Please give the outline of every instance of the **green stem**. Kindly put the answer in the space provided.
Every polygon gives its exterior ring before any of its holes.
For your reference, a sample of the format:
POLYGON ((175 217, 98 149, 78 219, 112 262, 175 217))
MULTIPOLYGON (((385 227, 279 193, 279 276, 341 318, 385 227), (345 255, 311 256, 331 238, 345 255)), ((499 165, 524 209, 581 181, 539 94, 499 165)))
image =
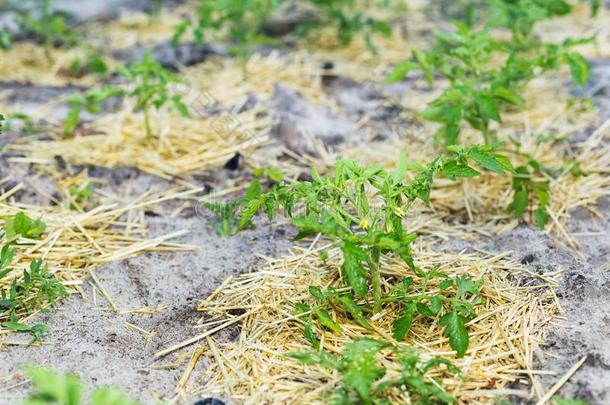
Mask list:
POLYGON ((381 311, 382 302, 381 281, 381 277, 379 268, 380 252, 378 248, 374 248, 371 254, 371 259, 369 262, 369 266, 371 271, 372 281, 373 295, 374 305, 373 310, 375 314, 381 311))
POLYGON ((152 138, 152 132, 150 124, 150 120, 148 108, 144 107, 145 128, 146 130, 146 139, 149 140, 152 138))

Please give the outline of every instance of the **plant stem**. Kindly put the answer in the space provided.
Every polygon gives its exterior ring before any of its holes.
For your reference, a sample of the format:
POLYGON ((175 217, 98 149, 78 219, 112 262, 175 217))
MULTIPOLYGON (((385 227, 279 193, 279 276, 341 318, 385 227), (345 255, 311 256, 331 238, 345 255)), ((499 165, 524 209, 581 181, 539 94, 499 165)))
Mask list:
POLYGON ((380 312, 382 303, 381 281, 381 277, 379 269, 380 252, 378 248, 374 248, 371 253, 371 259, 369 262, 369 266, 371 271, 372 281, 373 295, 374 305, 373 309, 375 314, 380 312))
POLYGON ((146 139, 149 140, 152 138, 152 130, 151 130, 149 114, 148 108, 144 107, 144 113, 145 123, 146 135, 146 139))

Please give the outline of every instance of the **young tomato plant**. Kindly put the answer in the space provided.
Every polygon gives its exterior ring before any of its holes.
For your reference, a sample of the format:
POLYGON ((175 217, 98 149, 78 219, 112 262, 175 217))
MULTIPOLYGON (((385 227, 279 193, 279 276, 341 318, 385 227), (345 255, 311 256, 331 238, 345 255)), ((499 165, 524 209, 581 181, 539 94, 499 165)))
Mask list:
MULTIPOLYGON (((198 44, 202 44, 213 32, 219 32, 231 41, 234 53, 247 54, 254 46, 264 44, 276 45, 279 41, 264 34, 266 24, 283 3, 283 0, 260 0, 244 2, 237 0, 208 0, 201 3, 197 10, 195 20, 185 20, 176 27, 173 42, 176 43, 190 30, 198 44)), ((296 34, 304 34, 321 27, 332 26, 337 28, 337 36, 343 45, 349 44, 358 32, 362 34, 367 45, 372 52, 377 53, 372 40, 373 34, 380 34, 388 37, 391 33, 391 27, 387 22, 373 17, 361 9, 357 1, 351 0, 309 0, 302 3, 314 11, 313 17, 297 23, 294 29, 296 34)), ((382 6, 389 2, 385 0, 380 2, 382 6)))
POLYGON ((586 83, 589 73, 589 64, 580 54, 570 51, 571 47, 587 41, 569 40, 560 45, 531 46, 526 48, 503 43, 495 39, 488 31, 474 32, 466 24, 456 23, 456 31, 447 33, 441 32, 436 33, 436 42, 429 52, 414 51, 411 60, 398 64, 388 78, 389 82, 400 80, 412 69, 420 69, 431 86, 436 74, 449 80, 450 87, 436 99, 430 102, 430 107, 420 113, 425 120, 441 123, 441 127, 436 135, 436 141, 442 141, 447 147, 458 142, 463 123, 467 123, 481 133, 485 144, 492 145, 499 141, 491 128, 491 122, 502 123, 502 111, 507 107, 524 107, 524 102, 521 93, 524 85, 545 71, 558 68, 563 60, 570 65, 573 81, 581 86, 586 83), (498 57, 505 59, 502 65, 498 66, 493 62, 498 57))
POLYGON ((135 62, 127 67, 120 67, 119 72, 127 78, 133 87, 125 92, 127 96, 136 98, 136 106, 144 111, 146 135, 149 140, 152 136, 152 130, 150 124, 150 108, 159 109, 169 102, 182 116, 186 117, 190 116, 188 108, 180 96, 176 94, 172 95, 170 91, 170 85, 173 83, 184 83, 181 79, 162 67, 158 62, 154 60, 150 52, 147 52, 141 61, 135 62))
MULTIPOLYGON (((404 157, 395 171, 388 171, 379 167, 365 167, 353 161, 341 161, 337 163, 334 174, 323 178, 312 168, 312 180, 279 184, 266 193, 260 192, 260 184, 251 187, 245 197, 229 204, 223 218, 228 227, 235 223, 234 231, 238 231, 252 224, 252 220, 259 211, 264 211, 271 221, 280 210, 290 217, 292 223, 298 230, 297 239, 319 234, 329 239, 341 250, 343 257, 341 274, 350 290, 348 294, 335 294, 331 292, 323 296, 316 296, 321 302, 315 315, 320 321, 331 304, 339 307, 362 326, 371 329, 365 315, 379 313, 384 303, 380 267, 381 256, 392 254, 401 258, 413 271, 417 271, 410 246, 417 236, 404 232, 402 220, 414 202, 419 199, 427 203, 434 178, 440 174, 451 178, 476 176, 481 173, 469 164, 474 163, 485 169, 501 173, 513 170, 508 159, 496 153, 489 147, 475 146, 470 148, 455 147, 450 156, 438 157, 412 179, 408 179, 408 165, 404 157), (369 293, 372 297, 372 308, 367 308, 369 293), (355 303, 365 300, 365 307, 355 303)), ((462 355, 464 351, 462 342, 451 346, 462 355)), ((459 323, 472 312, 457 312, 459 323)), ((448 317, 447 322, 455 321, 456 317, 448 317)), ((457 331, 463 334, 463 327, 457 331)))
POLYGON ((196 42, 201 45, 207 40, 211 32, 224 31, 228 38, 234 42, 234 51, 240 54, 256 45, 275 43, 273 39, 262 34, 262 28, 272 14, 281 5, 281 0, 255 0, 244 2, 240 0, 207 0, 202 2, 197 9, 195 19, 184 21, 176 27, 173 42, 177 44, 187 31, 191 30, 196 42))
POLYGON ((357 1, 351 0, 310 0, 311 4, 317 9, 316 14, 318 18, 304 24, 300 27, 300 31, 305 32, 310 31, 314 28, 329 26, 336 26, 337 30, 337 36, 341 44, 345 46, 351 43, 357 34, 361 34, 368 48, 374 55, 378 52, 373 42, 373 35, 378 34, 388 37, 393 33, 390 24, 383 20, 375 18, 363 10, 359 6, 357 1))
POLYGON ((184 83, 181 79, 164 68, 147 52, 141 61, 137 61, 126 67, 122 66, 118 68, 119 73, 126 77, 129 82, 127 86, 121 87, 107 86, 100 89, 91 90, 85 94, 72 95, 67 99, 70 108, 64 124, 64 134, 72 134, 80 122, 80 116, 83 110, 93 113, 102 112, 103 102, 113 97, 133 97, 136 101, 136 107, 143 110, 146 135, 147 139, 151 139, 153 135, 150 120, 151 108, 159 109, 169 103, 172 110, 177 110, 183 117, 191 117, 188 108, 179 94, 171 94, 171 83, 184 83))
POLYGON ((21 11, 20 25, 22 30, 34 36, 34 38, 44 45, 47 59, 52 61, 51 51, 54 47, 75 45, 79 40, 78 34, 71 29, 68 24, 65 16, 52 12, 52 0, 43 0, 38 2, 40 3, 40 9, 34 12, 28 11, 21 11))

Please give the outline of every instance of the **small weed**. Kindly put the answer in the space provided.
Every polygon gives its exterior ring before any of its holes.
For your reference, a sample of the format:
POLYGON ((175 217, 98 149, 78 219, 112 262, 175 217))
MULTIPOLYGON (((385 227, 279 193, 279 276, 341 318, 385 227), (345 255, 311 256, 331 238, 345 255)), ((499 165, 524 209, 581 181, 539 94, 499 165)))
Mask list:
POLYGON ((80 206, 88 200, 92 194, 94 189, 93 184, 88 183, 79 187, 73 185, 68 188, 68 193, 71 198, 73 202, 70 203, 70 209, 75 209, 76 205, 80 206))
POLYGON ((36 324, 32 326, 25 324, 17 322, 5 322, 1 324, 4 328, 20 332, 28 332, 33 336, 31 341, 27 344, 30 346, 35 343, 41 340, 44 335, 48 333, 49 327, 45 324, 36 324))
POLYGON ((32 117, 27 114, 23 113, 16 113, 15 112, 7 114, 5 121, 5 126, 7 130, 20 130, 27 133, 34 133, 36 130, 32 117))
MULTIPOLYGON (((54 277, 42 260, 33 260, 27 269, 24 269, 20 278, 15 276, 9 288, 0 287, 0 309, 3 313, 2 317, 8 319, 12 322, 17 322, 21 316, 29 314, 47 304, 53 304, 60 298, 65 296, 64 286, 54 277)), ((40 238, 47 226, 40 220, 33 220, 23 213, 19 213, 5 221, 4 228, 4 242, 0 250, 0 278, 6 277, 14 270, 10 266, 14 256, 14 244, 19 238, 36 239, 40 238)))
POLYGON ((591 404, 587 401, 582 399, 577 399, 563 398, 558 396, 554 396, 552 399, 554 405, 589 405, 591 404))
POLYGON ((91 73, 99 75, 104 75, 108 73, 109 69, 107 64, 100 55, 92 51, 90 51, 83 59, 79 58, 74 60, 67 69, 66 74, 71 77, 79 78, 91 73))
POLYGON ((92 113, 98 113, 102 111, 103 102, 113 97, 120 97, 124 96, 125 92, 123 89, 108 86, 100 89, 91 90, 85 94, 79 94, 68 96, 68 103, 69 109, 68 114, 64 122, 64 135, 72 134, 80 122, 80 117, 83 110, 92 113))

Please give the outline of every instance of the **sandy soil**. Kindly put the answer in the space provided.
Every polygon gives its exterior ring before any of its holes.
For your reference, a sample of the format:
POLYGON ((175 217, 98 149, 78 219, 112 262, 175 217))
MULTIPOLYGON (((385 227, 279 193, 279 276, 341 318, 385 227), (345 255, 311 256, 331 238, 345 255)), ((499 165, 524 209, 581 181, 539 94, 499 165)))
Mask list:
MULTIPOLYGON (((10 375, 10 384, 0 388, 0 404, 15 404, 29 388, 20 371, 24 364, 39 364, 78 374, 89 386, 118 385, 147 404, 173 398, 175 384, 182 374, 182 367, 172 368, 177 356, 155 360, 152 355, 157 351, 197 334, 193 326, 200 316, 195 310, 197 304, 229 276, 253 270, 257 262, 254 252, 276 257, 286 252, 290 245, 290 228, 261 226, 231 238, 222 238, 215 233, 210 216, 196 211, 195 203, 177 218, 169 217, 170 209, 159 209, 148 213, 147 221, 152 237, 185 228, 191 232, 180 241, 197 247, 196 252, 150 253, 112 264, 96 270, 102 284, 119 309, 131 309, 159 305, 163 307, 151 314, 115 314, 103 298, 97 297, 98 308, 94 308, 92 287, 87 282, 82 285, 83 295, 74 295, 34 321, 49 324, 51 330, 43 345, 29 348, 9 346, 0 348, 0 379, 10 375), (142 334, 126 326, 126 322, 155 334, 148 340, 142 334)), ((438 248, 457 250, 479 248, 497 252, 512 251, 514 257, 536 272, 546 269, 564 269, 562 283, 557 293, 564 311, 565 320, 552 330, 544 345, 539 368, 557 373, 543 378, 544 385, 550 385, 582 357, 587 356, 586 362, 562 389, 559 394, 587 399, 596 404, 610 404, 610 292, 610 270, 607 265, 610 249, 610 200, 598 202, 599 217, 583 209, 573 213, 573 231, 580 234, 584 257, 561 247, 553 238, 525 225, 496 237, 472 242, 453 240, 438 248)), ((275 114, 280 120, 289 119, 292 125, 301 126, 330 143, 339 144, 345 141, 339 135, 357 124, 358 112, 367 111, 378 122, 391 119, 391 115, 383 115, 368 87, 350 80, 347 85, 332 88, 337 101, 354 114, 338 116, 308 104, 279 84, 277 89, 275 114), (292 100, 290 109, 286 109, 286 99, 292 100)), ((94 174, 107 181, 108 190, 131 189, 133 198, 144 189, 167 187, 167 182, 131 169, 110 170, 93 168, 94 174)), ((32 181, 33 167, 0 164, 1 178, 8 174, 30 183, 31 189, 43 189, 52 195, 54 185, 43 176, 32 181)), ((28 100, 32 109, 45 100, 76 89, 49 90, 28 87, 27 93, 39 95, 28 100)), ((610 119, 610 85, 600 87, 594 97, 603 119, 610 119)), ((599 60, 595 62, 595 84, 610 83, 610 61, 599 60)), ((27 95, 17 83, 0 83, 0 88, 13 90, 23 98, 27 95)), ((202 177, 218 180, 233 175, 224 169, 202 177)), ((26 193, 17 197, 22 200, 42 203, 40 195, 26 193)), ((297 142, 296 147, 307 148, 293 139, 285 142, 297 142)), ((236 336, 225 332, 224 340, 236 336)), ((106 13, 106 9, 88 12, 106 13)), ((282 126, 276 129, 282 137, 282 126)), ((187 398, 188 403, 200 398, 187 398)), ((27 336, 15 336, 26 341, 27 336)))

